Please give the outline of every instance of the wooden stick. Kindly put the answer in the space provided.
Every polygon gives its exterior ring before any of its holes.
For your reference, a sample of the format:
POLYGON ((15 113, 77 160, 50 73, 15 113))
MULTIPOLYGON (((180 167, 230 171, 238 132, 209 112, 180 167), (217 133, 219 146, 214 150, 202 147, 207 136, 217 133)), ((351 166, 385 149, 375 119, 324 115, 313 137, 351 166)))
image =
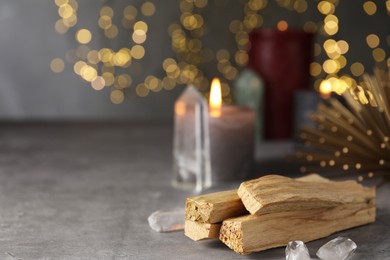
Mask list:
POLYGON ((332 126, 336 126, 339 132, 345 133, 345 137, 350 136, 352 136, 354 141, 353 142, 364 146, 374 152, 378 152, 378 147, 377 149, 375 142, 374 144, 370 138, 369 139, 366 132, 358 131, 360 130, 355 127, 355 125, 349 124, 340 120, 341 119, 329 118, 332 116, 328 115, 324 116, 324 115, 315 114, 312 118, 313 122, 321 123, 331 130, 332 126), (351 127, 347 128, 346 129, 345 125, 349 125, 351 127))
MULTIPOLYGON (((222 220, 218 223, 203 223, 199 221, 201 219, 205 219, 215 221, 225 216, 229 216, 224 219, 236 216, 240 216, 248 214, 237 193, 237 190, 231 190, 222 192, 214 193, 194 197, 187 199, 186 218, 184 230, 185 230, 185 235, 195 241, 203 239, 214 238, 218 238, 222 220), (229 207, 229 202, 237 205, 237 198, 240 202, 240 207, 229 207), (199 207, 206 204, 212 207, 204 207, 202 211, 199 207), (199 216, 198 221, 193 221, 199 216), (194 211, 194 207, 198 207, 198 209, 194 211), (218 212, 218 207, 222 211, 218 212)), ((317 174, 311 174, 295 179, 302 182, 329 182, 329 180, 317 174)))
POLYGON ((299 177, 294 180, 296 180, 304 182, 330 182, 330 180, 321 176, 317 174, 313 173, 314 174, 309 174, 302 177, 299 177))
POLYGON ((359 115, 361 114, 359 113, 362 108, 362 106, 359 102, 355 100, 351 92, 349 91, 345 91, 342 96, 343 96, 345 100, 349 106, 349 107, 353 112, 359 119, 363 124, 365 126, 363 118, 359 115))
MULTIPOLYGON (((228 218, 249 214, 237 193, 237 190, 229 190, 225 191, 213 193, 187 198, 186 205, 186 220, 196 221, 202 223, 218 223, 228 218)), ((326 181, 327 179, 320 176, 316 174, 311 174, 296 179, 302 181, 326 181)))
POLYGON ((323 137, 325 140, 324 144, 328 144, 336 148, 338 147, 342 148, 344 147, 348 147, 349 151, 350 154, 354 154, 360 157, 365 157, 374 159, 378 157, 374 154, 369 153, 361 147, 352 142, 349 142, 337 136, 331 135, 327 133, 322 132, 319 130, 310 128, 310 127, 303 126, 302 128, 301 126, 301 131, 305 132, 307 134, 313 135, 319 137, 317 138, 323 137))
POLYGON ((331 160, 333 160, 332 166, 336 163, 340 165, 345 164, 349 164, 354 165, 358 163, 361 164, 379 165, 378 160, 368 160, 365 158, 360 158, 344 156, 336 157, 334 154, 326 153, 300 151, 301 155, 301 158, 296 159, 302 162, 308 162, 319 163, 323 162, 327 165, 329 165, 331 160))
POLYGON ((289 241, 298 240, 306 242, 328 236, 335 232, 370 223, 375 221, 376 210, 375 205, 375 199, 366 202, 342 204, 332 208, 322 208, 289 212, 280 212, 267 214, 258 216, 254 215, 249 215, 236 218, 232 218, 224 221, 220 231, 220 240, 236 252, 240 254, 246 254, 267 249, 286 245, 289 241))
MULTIPOLYGON (((354 135, 360 139, 368 145, 371 149, 375 151, 377 148, 375 147, 375 143, 372 143, 372 142, 368 137, 366 132, 367 128, 366 129, 363 133, 359 131, 351 125, 347 123, 343 120, 339 118, 334 115, 334 112, 332 112, 327 108, 325 108, 320 111, 325 115, 325 118, 331 122, 331 123, 339 128, 344 130, 352 135, 354 135)), ((363 113, 364 109, 360 112, 363 113)))
MULTIPOLYGON (((363 75, 363 79, 371 86, 371 91, 375 98, 375 99, 378 103, 378 105, 383 112, 385 116, 387 123, 389 123, 390 117, 389 107, 388 104, 385 92, 383 87, 379 87, 381 86, 378 84, 383 84, 379 74, 376 70, 375 77, 372 77, 368 75, 367 74, 363 75)), ((389 127, 389 124, 386 125, 389 127)))
POLYGON ((354 181, 349 181, 337 182, 333 181, 327 182, 304 182, 295 180, 287 177, 276 175, 268 175, 260 178, 244 182, 240 186, 238 190, 238 194, 246 208, 252 215, 301 210, 311 210, 316 208, 333 207, 343 204, 349 204, 362 203, 375 197, 375 189, 366 188, 354 181))
POLYGON ((352 113, 343 105, 336 99, 331 99, 330 102, 333 108, 340 112, 340 113, 346 120, 351 122, 350 125, 352 125, 356 128, 360 130, 360 132, 361 132, 365 133, 366 129, 359 119, 352 113))
POLYGON ((389 98, 387 94, 386 95, 385 83, 386 81, 384 77, 385 76, 383 72, 385 72, 378 69, 374 69, 374 74, 375 76, 373 82, 373 92, 376 97, 376 100, 382 104, 382 108, 384 111, 387 127, 390 128, 390 119, 389 102, 389 98))
POLYGON ((228 190, 230 191, 225 191, 207 194, 193 197, 187 198, 186 205, 186 219, 189 220, 205 223, 216 223, 221 222, 226 219, 232 217, 243 215, 248 213, 242 203, 240 198, 237 194, 237 190, 228 190))
POLYGON ((219 236, 220 229, 221 225, 221 223, 214 224, 208 223, 200 223, 195 221, 187 220, 186 219, 185 224, 184 231, 185 235, 195 241, 212 238, 218 238, 219 236))
MULTIPOLYGON (((366 161, 378 161, 378 157, 369 156, 371 157, 363 156, 356 156, 355 151, 350 152, 348 145, 344 145, 339 147, 335 147, 335 146, 330 144, 325 141, 324 142, 320 142, 318 137, 305 132, 307 136, 301 139, 305 141, 305 145, 317 148, 315 152, 307 151, 300 151, 302 155, 307 155, 313 159, 322 157, 336 160, 340 162, 343 161, 351 161, 355 162, 359 161, 363 159, 366 161), (346 147, 348 151, 341 153, 346 147), (340 151, 340 156, 334 155, 340 151)), ((346 141, 349 142, 351 141, 346 141)), ((306 160, 309 161, 311 160, 306 160)))

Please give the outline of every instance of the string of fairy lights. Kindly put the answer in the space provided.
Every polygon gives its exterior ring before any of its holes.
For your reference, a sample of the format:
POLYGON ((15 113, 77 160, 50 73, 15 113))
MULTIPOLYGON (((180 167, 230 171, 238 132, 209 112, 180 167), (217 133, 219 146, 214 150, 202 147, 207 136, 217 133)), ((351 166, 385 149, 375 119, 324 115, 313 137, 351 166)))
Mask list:
MULTIPOLYGON (((321 28, 320 33, 326 37, 322 45, 327 57, 322 64, 316 62, 312 62, 310 71, 312 76, 321 76, 322 71, 323 72, 327 73, 326 80, 318 79, 315 85, 324 92, 332 91, 340 95, 348 89, 354 89, 359 85, 354 78, 362 76, 365 72, 365 68, 363 64, 357 61, 349 63, 345 55, 348 53, 350 46, 346 39, 336 40, 339 29, 339 20, 336 15, 336 11, 339 1, 335 0, 329 1, 320 1, 317 6, 320 13, 324 16, 323 25, 321 28), (344 68, 348 67, 352 76, 347 75, 338 76, 339 72, 344 68)), ((372 50, 372 56, 376 63, 385 62, 386 57, 386 53, 384 49, 379 47, 380 40, 377 34, 370 34, 366 36, 366 43, 372 50)), ((365 13, 369 16, 374 15, 377 11, 377 5, 372 1, 365 1, 362 7, 365 13)), ((386 2, 387 13, 390 14, 390 1, 386 2)), ((387 65, 390 65, 390 59, 387 59, 387 65)))
MULTIPOLYGON (((116 104, 122 103, 125 99, 124 90, 128 88, 132 85, 134 76, 138 76, 140 64, 145 55, 145 49, 143 45, 147 39, 148 26, 146 19, 155 14, 155 5, 150 2, 144 2, 139 9, 132 5, 128 5, 123 10, 121 20, 121 24, 123 28, 131 33, 131 45, 116 50, 106 47, 99 49, 92 49, 89 44, 93 41, 93 36, 90 30, 86 28, 82 28, 75 31, 74 35, 76 41, 79 45, 76 49, 68 51, 66 55, 66 60, 73 65, 74 72, 84 80, 90 83, 91 87, 96 90, 101 90, 106 87, 111 87, 110 97, 111 101, 116 104)), ((77 14, 79 6, 77 0, 55 0, 60 18, 55 24, 55 28, 58 33, 65 34, 77 25, 77 14)), ((114 14, 113 8, 109 6, 103 6, 100 10, 98 22, 98 26, 103 32, 105 37, 109 39, 115 39, 120 32, 120 27, 113 22, 114 14)), ((151 75, 147 75, 142 84, 139 84, 134 88, 138 96, 146 96, 150 90, 158 92, 161 88, 161 80, 151 75)), ((60 72, 64 70, 64 63, 62 59, 57 58, 52 60, 51 65, 52 72, 60 72)))
MULTIPOLYGON (((151 24, 149 18, 155 15, 156 7, 152 1, 141 1, 137 4, 127 4, 117 14, 109 4, 103 4, 99 12, 97 23, 104 36, 109 40, 113 40, 122 35, 130 35, 128 45, 115 50, 109 47, 92 48, 96 35, 92 35, 92 30, 88 28, 79 28, 78 23, 79 4, 77 0, 53 0, 58 8, 59 18, 55 24, 55 30, 61 34, 73 34, 77 47, 67 52, 64 58, 54 58, 50 65, 52 71, 58 73, 64 71, 65 63, 71 64, 75 73, 95 90, 110 89, 110 98, 113 103, 120 104, 125 100, 125 91, 131 91, 141 97, 163 90, 170 90, 181 85, 193 84, 207 96, 210 82, 205 72, 206 64, 216 67, 222 82, 222 93, 225 103, 232 103, 231 88, 240 71, 248 62, 249 35, 252 30, 264 27, 271 3, 266 0, 238 0, 243 7, 243 16, 234 19, 224 27, 233 34, 236 44, 235 50, 221 45, 217 50, 206 46, 205 39, 210 32, 205 14, 214 2, 206 0, 179 0, 180 19, 167 27, 174 56, 161 61, 162 70, 159 76, 142 73, 143 62, 147 51, 145 44, 148 39, 148 31, 151 24)), ((354 78, 364 75, 365 68, 361 62, 346 58, 351 46, 347 39, 342 39, 338 36, 339 28, 339 18, 336 13, 340 0, 325 0, 314 2, 303 0, 274 0, 278 7, 302 15, 317 9, 321 16, 319 21, 306 20, 302 26, 305 31, 316 32, 318 36, 314 48, 314 60, 310 67, 310 73, 315 79, 314 88, 319 91, 332 91, 340 95, 349 88, 355 89, 358 85, 354 78)), ((384 48, 386 44, 390 47, 390 36, 382 40, 376 33, 364 35, 367 46, 371 49, 373 59, 378 63, 383 62, 390 66, 390 61, 384 48)), ((387 14, 390 14, 390 0, 386 0, 384 6, 378 7, 379 3, 365 1, 362 8, 368 16, 374 16, 379 8, 386 8, 387 14)), ((274 26, 282 31, 288 29, 290 21, 279 19, 274 26)))

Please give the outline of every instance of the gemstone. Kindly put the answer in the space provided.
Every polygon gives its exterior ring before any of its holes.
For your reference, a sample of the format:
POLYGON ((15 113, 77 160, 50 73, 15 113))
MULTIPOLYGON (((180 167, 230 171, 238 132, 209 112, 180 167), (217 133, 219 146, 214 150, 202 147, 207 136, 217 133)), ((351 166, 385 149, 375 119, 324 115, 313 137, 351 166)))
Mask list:
POLYGON ((334 239, 325 244, 317 251, 316 255, 322 260, 344 260, 351 256, 353 254, 357 247, 356 243, 350 239, 345 237, 338 237, 334 239))
POLYGON ((184 228, 185 210, 182 208, 178 208, 168 211, 156 211, 151 214, 148 218, 148 220, 150 227, 154 230, 158 232, 169 232, 183 230, 184 228))
POLYGON ((208 119, 208 105, 201 93, 193 86, 188 86, 175 103, 174 143, 173 146, 173 167, 174 175, 173 184, 177 187, 192 190, 200 191, 211 186, 210 158, 209 151, 208 119))
POLYGON ((287 260, 309 260, 311 259, 307 248, 303 241, 290 241, 286 247, 285 251, 286 259, 287 260))

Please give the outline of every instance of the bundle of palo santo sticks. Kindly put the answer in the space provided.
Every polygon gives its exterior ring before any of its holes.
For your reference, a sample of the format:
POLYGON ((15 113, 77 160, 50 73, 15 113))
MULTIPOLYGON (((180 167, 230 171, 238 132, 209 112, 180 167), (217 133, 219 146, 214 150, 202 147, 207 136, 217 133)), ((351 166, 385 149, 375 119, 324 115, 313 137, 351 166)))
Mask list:
POLYGON ((185 235, 194 240, 198 240, 210 238, 218 238, 225 244, 239 254, 247 254, 253 252, 281 246, 286 246, 289 241, 300 240, 305 242, 325 237, 335 232, 370 223, 375 221, 376 207, 375 201, 376 199, 375 188, 366 188, 354 181, 347 181, 339 182, 331 181, 316 174, 312 174, 295 179, 277 175, 269 175, 242 183, 238 190, 230 190, 187 198, 186 205, 185 235))
POLYGON ((361 174, 357 177, 361 180, 366 176, 372 178, 375 174, 390 178, 388 174, 390 167, 390 70, 376 68, 373 75, 364 75, 360 84, 346 91, 343 95, 346 105, 334 98, 330 99, 327 105, 321 104, 311 118, 316 124, 316 128, 302 127, 299 137, 304 142, 304 146, 297 154, 297 158, 305 164, 301 168, 301 172, 318 172, 322 170, 341 170, 361 174))

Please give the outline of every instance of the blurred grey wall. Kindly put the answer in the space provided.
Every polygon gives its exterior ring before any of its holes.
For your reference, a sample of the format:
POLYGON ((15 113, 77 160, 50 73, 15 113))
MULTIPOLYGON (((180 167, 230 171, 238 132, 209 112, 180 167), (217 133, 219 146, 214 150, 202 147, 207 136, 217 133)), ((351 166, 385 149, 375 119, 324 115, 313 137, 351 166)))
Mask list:
MULTIPOLYGON (((109 88, 99 91, 93 90, 88 83, 79 78, 73 71, 73 65, 67 63, 64 72, 56 74, 51 71, 49 66, 52 59, 57 57, 64 58, 67 51, 78 46, 74 39, 75 28, 64 35, 60 35, 55 31, 54 24, 59 18, 56 5, 53 0, 16 1, 12 0, 1 0, 0 6, 0 119, 32 120, 37 119, 49 120, 54 119, 118 119, 141 120, 166 120, 172 118, 172 108, 174 102, 185 86, 177 86, 174 90, 155 93, 151 92, 147 97, 143 98, 132 95, 126 95, 126 100, 120 105, 111 104, 109 88)), ((142 61, 149 74, 160 76, 163 74, 162 62, 165 58, 174 57, 167 28, 174 21, 180 21, 179 0, 169 0, 167 1, 152 1, 156 6, 156 14, 150 18, 148 37, 145 47, 147 51, 145 57, 142 61)), ((97 24, 100 8, 108 3, 115 11, 122 12, 123 3, 139 6, 145 1, 111 1, 79 0, 78 28, 89 28, 94 36, 103 34, 97 24)), ((130 37, 127 35, 114 41, 102 37, 95 48, 102 48, 106 46, 115 49, 125 46, 130 37)), ((222 35, 220 31, 212 35, 210 41, 213 45, 220 41, 233 45, 234 39, 231 34, 222 35)), ((224 15, 226 18, 241 12, 232 6, 224 15)))
MULTIPOLYGON (((14 119, 18 120, 51 119, 99 119, 164 120, 171 118, 173 102, 184 87, 179 85, 175 90, 152 93, 145 98, 128 95, 124 103, 116 106, 110 102, 109 90, 96 91, 74 74, 72 65, 67 64, 64 72, 60 74, 51 73, 49 66, 51 59, 58 57, 63 58, 66 52, 76 46, 72 33, 61 35, 55 32, 54 25, 58 18, 57 7, 52 0, 1 0, 0 6, 0 120, 14 119)), ((389 46, 385 39, 389 32, 389 16, 385 9, 378 11, 379 15, 369 17, 362 12, 362 0, 340 3, 338 14, 346 22, 340 28, 340 39, 349 38, 350 44, 356 44, 361 47, 350 49, 354 59, 363 52, 367 52, 362 59, 371 66, 373 62, 363 36, 357 34, 363 30, 365 34, 376 33, 383 38, 381 45, 389 53, 389 46)), ((151 18, 149 38, 146 45, 147 53, 143 62, 150 74, 160 76, 163 72, 161 65, 163 59, 174 55, 171 50, 167 28, 171 22, 180 20, 179 0, 152 1, 156 5, 157 13, 151 18)), ((81 27, 88 27, 95 34, 99 33, 97 22, 99 10, 103 5, 109 3, 114 7, 124 1, 115 1, 79 0, 79 15, 81 27)), ((212 9, 205 17, 213 28, 217 28, 223 23, 223 19, 242 18, 242 4, 237 0, 214 0, 226 4, 224 10, 212 9)), ((207 39, 212 46, 222 42, 234 48, 234 35, 217 30, 207 39)), ((294 14, 275 8, 263 13, 264 25, 273 24, 283 15, 290 16, 294 14)), ((102 40, 100 48, 110 44, 114 49, 122 43, 102 40)), ((313 13, 309 11, 303 19, 313 19, 313 13)), ((129 1, 129 4, 140 5, 143 1, 129 1)), ((378 8, 386 8, 383 0, 383 6, 378 4, 378 8)), ((318 1, 313 1, 314 8, 318 1)))
MULTIPOLYGON (((115 105, 110 102, 108 90, 94 91, 89 85, 74 74, 72 65, 68 64, 62 74, 56 74, 51 71, 49 66, 52 59, 58 57, 63 58, 67 50, 75 47, 73 35, 60 35, 54 30, 54 25, 58 18, 57 7, 52 0, 17 1, 9 0, 2 0, 0 6, 0 119, 34 119, 113 118, 123 118, 147 120, 152 119, 166 119, 171 117, 172 103, 180 90, 153 94, 145 98, 129 97, 122 105, 115 105)), ((168 14, 160 17, 161 29, 154 37, 160 38, 161 49, 170 51, 170 42, 165 28, 173 17, 173 13, 178 13, 175 6, 161 5, 159 11, 168 14)), ((80 2, 80 23, 88 24, 84 21, 91 20, 95 25, 95 34, 98 13, 103 3, 93 0, 84 0, 80 2)), ((161 71, 161 64, 148 62, 150 71, 154 73, 161 71)), ((148 55, 149 60, 154 56, 148 55)))

